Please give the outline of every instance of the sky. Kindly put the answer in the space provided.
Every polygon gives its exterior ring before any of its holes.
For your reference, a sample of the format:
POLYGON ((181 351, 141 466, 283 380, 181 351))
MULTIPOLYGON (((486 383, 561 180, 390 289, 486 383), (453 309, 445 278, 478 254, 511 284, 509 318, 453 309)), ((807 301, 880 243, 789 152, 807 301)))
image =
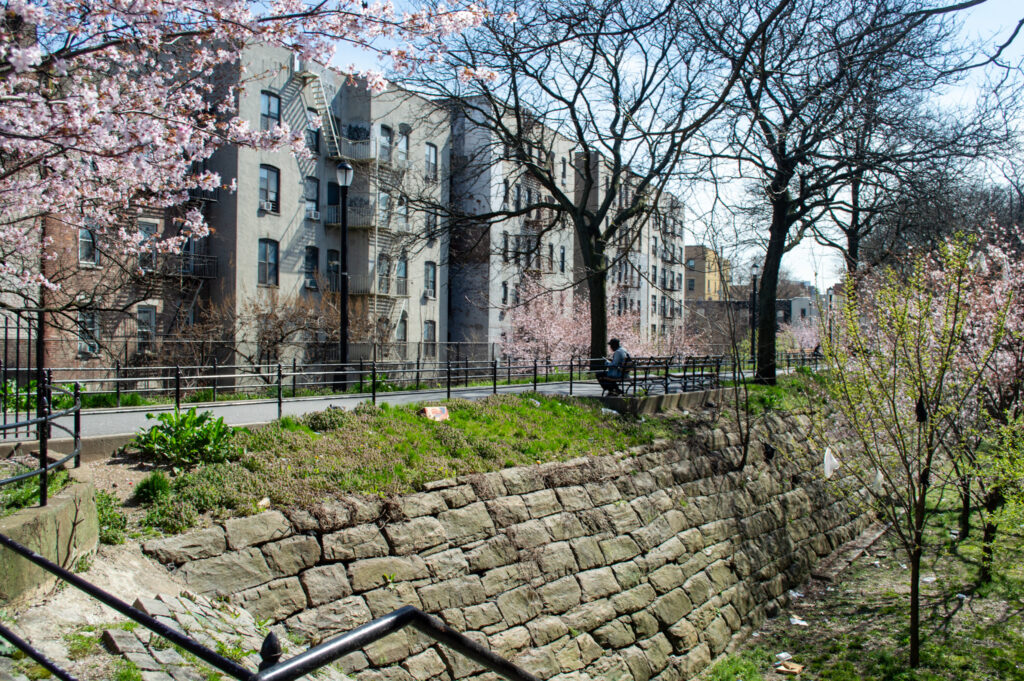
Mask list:
MULTIPOLYGON (((1024 15, 1024 8, 1020 0, 988 0, 980 6, 961 12, 964 39, 979 42, 993 47, 1005 41, 1013 27, 1024 15)), ((784 257, 782 266, 794 279, 811 283, 823 291, 840 280, 843 270, 842 259, 834 250, 821 246, 808 237, 784 257)), ((341 44, 332 63, 335 67, 344 68, 353 65, 359 69, 385 69, 375 53, 347 44, 341 44)), ((1020 35, 1011 48, 1005 53, 1004 58, 1020 61, 1024 57, 1024 35, 1020 35)), ((945 97, 949 102, 970 101, 972 88, 966 87, 960 91, 947 93, 945 97)), ((746 260, 761 256, 752 250, 746 260)), ((737 278, 736 283, 745 283, 737 278)))

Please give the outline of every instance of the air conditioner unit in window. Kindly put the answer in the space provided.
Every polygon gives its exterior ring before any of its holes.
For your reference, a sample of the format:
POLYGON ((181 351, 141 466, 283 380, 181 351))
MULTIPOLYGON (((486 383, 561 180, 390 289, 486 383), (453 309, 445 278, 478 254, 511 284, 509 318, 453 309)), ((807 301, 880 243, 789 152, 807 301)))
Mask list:
POLYGON ((307 209, 306 212, 306 219, 312 221, 319 221, 321 218, 320 212, 315 210, 311 210, 307 209))
POLYGON ((261 211, 269 212, 273 212, 275 207, 274 202, 270 201, 260 201, 259 206, 261 211))
POLYGON ((435 289, 429 288, 424 290, 424 294, 425 298, 432 299, 436 298, 435 291, 435 289))

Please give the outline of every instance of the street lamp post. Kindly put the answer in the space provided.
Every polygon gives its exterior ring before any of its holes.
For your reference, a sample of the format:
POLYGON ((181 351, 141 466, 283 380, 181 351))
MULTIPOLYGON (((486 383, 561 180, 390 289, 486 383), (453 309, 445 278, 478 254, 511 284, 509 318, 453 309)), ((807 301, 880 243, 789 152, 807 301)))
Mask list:
POLYGON ((756 371, 756 360, 757 354, 756 339, 756 335, 758 319, 758 312, 757 308, 758 300, 757 291, 757 279, 759 271, 759 265, 755 262, 751 268, 752 277, 751 282, 751 313, 750 317, 751 335, 750 357, 753 370, 756 371))
POLYGON ((340 224, 341 228, 340 241, 340 267, 339 296, 340 320, 339 361, 341 365, 342 379, 342 388, 347 390, 347 374, 345 368, 349 360, 348 334, 349 328, 349 317, 348 313, 349 297, 348 252, 348 229, 347 210, 348 188, 352 184, 354 176, 353 167, 345 161, 340 161, 336 168, 336 176, 340 191, 340 224))

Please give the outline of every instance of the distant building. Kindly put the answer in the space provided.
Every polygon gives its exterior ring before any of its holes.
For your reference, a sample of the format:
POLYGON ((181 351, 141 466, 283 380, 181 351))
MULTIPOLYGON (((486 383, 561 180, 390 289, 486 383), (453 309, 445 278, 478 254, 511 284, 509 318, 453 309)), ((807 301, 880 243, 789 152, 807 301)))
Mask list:
POLYGON ((721 258, 714 250, 703 245, 694 245, 685 247, 685 281, 686 297, 688 301, 696 302, 703 301, 726 301, 729 297, 728 293, 731 280, 731 266, 728 260, 721 258))

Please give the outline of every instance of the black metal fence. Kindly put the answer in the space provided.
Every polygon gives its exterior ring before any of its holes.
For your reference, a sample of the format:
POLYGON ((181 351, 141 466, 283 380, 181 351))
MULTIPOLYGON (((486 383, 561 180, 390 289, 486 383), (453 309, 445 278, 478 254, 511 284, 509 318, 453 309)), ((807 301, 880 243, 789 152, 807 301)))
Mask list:
MULTIPOLYGON (((46 507, 48 498, 49 474, 73 460, 74 467, 80 467, 81 437, 81 413, 82 407, 80 386, 76 383, 64 388, 53 384, 51 371, 43 372, 42 380, 34 383, 33 405, 36 416, 29 415, 27 405, 24 419, 18 412, 13 420, 8 421, 6 410, 4 414, 4 422, 0 427, 4 440, 11 439, 24 440, 34 438, 37 448, 38 468, 18 473, 0 480, 0 489, 38 476, 39 504, 46 507), (50 441, 54 428, 64 433, 72 443, 71 452, 51 461, 50 441), (61 424, 58 420, 73 415, 72 425, 61 424), (63 402, 67 407, 54 409, 55 402, 63 402)), ((20 397, 27 399, 30 395, 23 393, 20 397)))
MULTIPOLYGON (((0 534, 0 545, 21 556, 170 642, 180 647, 229 677, 245 681, 290 681, 304 677, 354 651, 362 648, 390 634, 410 626, 510 681, 540 681, 535 676, 432 617, 412 606, 406 606, 309 649, 284 661, 280 643, 274 632, 267 635, 260 650, 261 662, 258 670, 251 670, 207 647, 185 634, 140 610, 4 535, 0 534)), ((59 667, 40 651, 0 622, 0 635, 61 681, 76 681, 75 677, 59 667)))

